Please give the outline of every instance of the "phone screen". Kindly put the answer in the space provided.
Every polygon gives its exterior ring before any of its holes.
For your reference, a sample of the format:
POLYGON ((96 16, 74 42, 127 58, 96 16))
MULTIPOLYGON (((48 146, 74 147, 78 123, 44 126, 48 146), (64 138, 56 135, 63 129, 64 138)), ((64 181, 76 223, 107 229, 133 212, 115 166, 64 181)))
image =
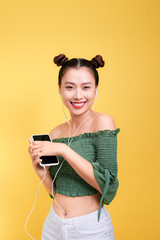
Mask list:
MULTIPOLYGON (((43 160, 42 161, 40 164, 42 166, 50 166, 59 164, 59 162, 56 156, 42 156, 39 158, 43 160)), ((47 134, 43 134, 41 135, 33 135, 32 137, 33 141, 51 141, 50 136, 47 134)))

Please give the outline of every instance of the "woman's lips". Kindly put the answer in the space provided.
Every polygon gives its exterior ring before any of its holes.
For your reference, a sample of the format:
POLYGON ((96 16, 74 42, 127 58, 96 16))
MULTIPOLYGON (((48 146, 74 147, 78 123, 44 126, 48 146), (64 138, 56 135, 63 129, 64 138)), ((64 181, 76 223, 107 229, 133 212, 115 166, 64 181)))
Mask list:
POLYGON ((76 108, 81 108, 85 105, 86 101, 82 101, 84 102, 71 102, 72 106, 76 108))

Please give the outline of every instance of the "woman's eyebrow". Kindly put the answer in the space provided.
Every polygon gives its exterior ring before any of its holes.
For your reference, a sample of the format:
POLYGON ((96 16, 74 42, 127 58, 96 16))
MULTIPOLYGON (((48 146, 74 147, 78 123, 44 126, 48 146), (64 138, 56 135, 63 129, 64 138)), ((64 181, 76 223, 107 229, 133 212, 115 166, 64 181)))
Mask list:
POLYGON ((88 84, 92 84, 92 82, 84 82, 86 83, 82 83, 82 85, 88 84))
POLYGON ((63 84, 70 84, 74 85, 74 83, 72 82, 66 82, 63 84))
MULTIPOLYGON (((63 84, 70 84, 74 85, 76 84, 72 82, 68 82, 68 81, 63 84)), ((82 85, 88 84, 92 84, 92 82, 86 82, 82 83, 82 85)))

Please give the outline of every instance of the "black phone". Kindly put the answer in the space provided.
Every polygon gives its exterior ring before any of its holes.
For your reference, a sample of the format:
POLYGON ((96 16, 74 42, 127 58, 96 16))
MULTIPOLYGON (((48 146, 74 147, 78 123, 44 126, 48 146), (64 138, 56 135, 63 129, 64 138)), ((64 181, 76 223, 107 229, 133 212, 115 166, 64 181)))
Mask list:
MULTIPOLYGON (((42 161, 40 164, 42 166, 49 166, 58 165, 59 163, 57 156, 42 156, 39 158, 43 160, 42 161)), ((51 139, 49 135, 47 134, 43 134, 39 135, 32 135, 32 140, 35 141, 51 141, 51 139)))

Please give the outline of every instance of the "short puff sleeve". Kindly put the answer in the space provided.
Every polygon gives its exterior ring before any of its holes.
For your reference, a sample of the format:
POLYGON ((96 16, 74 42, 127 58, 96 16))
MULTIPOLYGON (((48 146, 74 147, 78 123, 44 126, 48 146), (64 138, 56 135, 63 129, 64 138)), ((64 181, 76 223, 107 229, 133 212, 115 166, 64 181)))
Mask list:
POLYGON ((96 152, 96 157, 94 162, 91 162, 93 169, 94 175, 101 189, 102 193, 101 199, 100 200, 100 204, 98 212, 98 221, 99 221, 102 203, 109 205, 115 196, 118 188, 119 186, 119 182, 117 176, 118 169, 117 164, 117 135, 120 130, 120 128, 118 128, 114 130, 109 130, 109 129, 101 131, 98 131, 97 135, 95 137, 95 143, 94 141, 96 152))

